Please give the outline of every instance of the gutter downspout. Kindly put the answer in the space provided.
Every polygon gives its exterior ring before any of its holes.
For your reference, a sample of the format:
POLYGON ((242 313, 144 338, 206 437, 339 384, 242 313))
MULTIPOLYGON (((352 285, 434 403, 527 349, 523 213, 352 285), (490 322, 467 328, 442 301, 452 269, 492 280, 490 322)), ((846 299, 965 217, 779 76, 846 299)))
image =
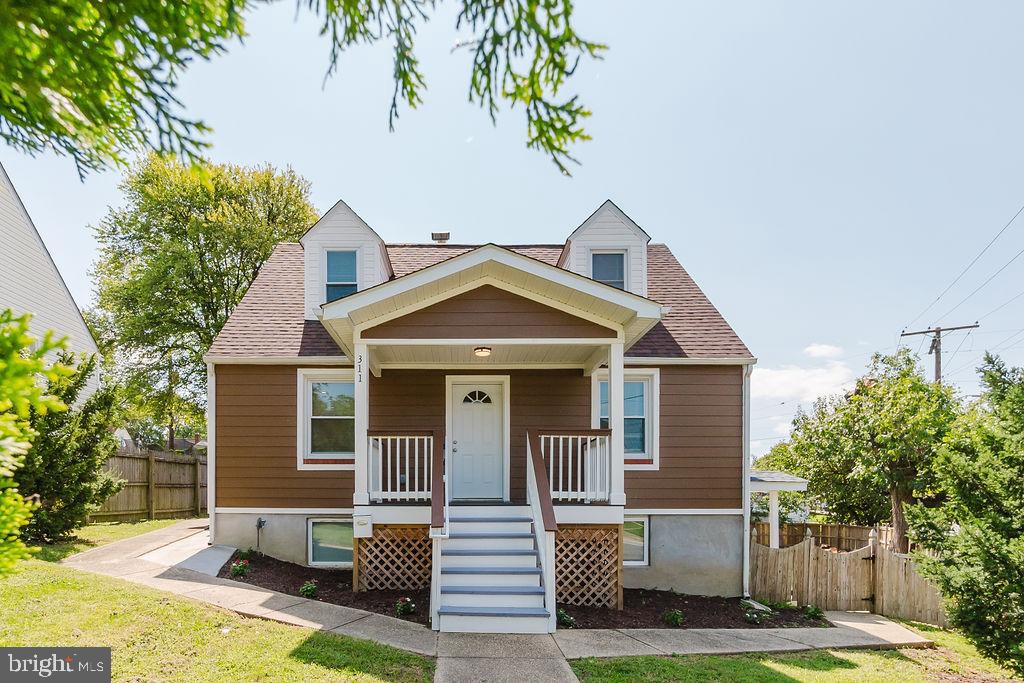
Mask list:
POLYGON ((216 378, 215 363, 207 361, 207 405, 206 409, 207 431, 207 504, 209 519, 209 543, 212 545, 216 543, 215 529, 216 497, 216 471, 215 464, 216 442, 216 378))
POLYGON ((754 365, 746 365, 743 369, 742 400, 743 405, 742 426, 742 449, 743 465, 742 469, 743 523, 742 539, 743 545, 742 563, 743 567, 742 586, 743 596, 749 599, 750 571, 750 520, 751 512, 750 483, 751 464, 750 453, 750 379, 754 365))

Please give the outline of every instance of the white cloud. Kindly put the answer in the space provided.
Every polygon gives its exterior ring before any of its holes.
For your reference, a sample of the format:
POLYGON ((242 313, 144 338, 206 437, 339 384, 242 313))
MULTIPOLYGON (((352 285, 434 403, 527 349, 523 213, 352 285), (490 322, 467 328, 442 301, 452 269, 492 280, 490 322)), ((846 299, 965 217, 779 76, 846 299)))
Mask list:
POLYGON ((832 359, 837 358, 843 355, 843 349, 838 346, 820 343, 813 343, 804 349, 804 354, 812 358, 827 358, 832 359))
POLYGON ((781 401, 796 400, 803 402, 810 402, 821 396, 843 392, 853 386, 855 376, 854 372, 845 362, 831 360, 821 367, 808 367, 793 365, 784 365, 778 368, 755 368, 751 380, 752 397, 773 399, 781 401))

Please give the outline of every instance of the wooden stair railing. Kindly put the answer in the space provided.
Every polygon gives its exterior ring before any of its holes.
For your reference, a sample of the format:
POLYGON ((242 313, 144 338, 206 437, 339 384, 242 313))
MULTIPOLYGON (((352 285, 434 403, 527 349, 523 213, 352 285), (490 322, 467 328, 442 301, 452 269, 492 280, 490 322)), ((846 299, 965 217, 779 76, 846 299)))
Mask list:
POLYGON ((534 477, 539 506, 541 513, 544 530, 553 532, 558 530, 551 494, 550 485, 541 451, 540 440, 538 434, 531 432, 527 432, 527 438, 534 477))

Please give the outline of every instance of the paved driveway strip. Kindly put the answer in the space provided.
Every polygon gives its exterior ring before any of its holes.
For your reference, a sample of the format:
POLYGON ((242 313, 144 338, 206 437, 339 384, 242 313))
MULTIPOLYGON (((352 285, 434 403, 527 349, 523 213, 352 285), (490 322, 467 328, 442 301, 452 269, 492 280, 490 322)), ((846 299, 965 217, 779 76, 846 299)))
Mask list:
POLYGON ((112 576, 251 616, 372 641, 438 659, 435 681, 517 683, 534 680, 560 682, 577 680, 566 660, 587 657, 608 657, 680 654, 735 654, 749 652, 785 652, 827 648, 863 648, 884 649, 933 646, 931 641, 881 616, 864 613, 826 612, 826 617, 836 628, 710 629, 594 629, 560 630, 552 635, 523 635, 436 633, 422 625, 356 609, 280 593, 215 576, 232 549, 219 546, 207 547, 197 535, 207 533, 205 524, 191 520, 136 537, 119 541, 67 558, 62 564, 86 571, 112 576))

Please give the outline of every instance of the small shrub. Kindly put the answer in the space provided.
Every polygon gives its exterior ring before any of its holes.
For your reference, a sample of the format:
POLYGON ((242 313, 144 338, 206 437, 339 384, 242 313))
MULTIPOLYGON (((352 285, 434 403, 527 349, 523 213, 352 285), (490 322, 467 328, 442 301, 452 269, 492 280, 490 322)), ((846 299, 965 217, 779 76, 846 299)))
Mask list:
POLYGON ((236 551, 236 559, 243 560, 250 560, 256 557, 259 553, 250 547, 246 550, 240 550, 236 551))
POLYGON ((311 579, 302 584, 299 590, 299 595, 305 598, 312 599, 316 597, 318 589, 317 581, 315 579, 311 579))
POLYGON ((824 618, 824 611, 818 606, 809 604, 804 607, 803 612, 806 617, 813 619, 819 620, 824 618))
POLYGON ((416 606, 410 597, 402 597, 395 603, 395 612, 398 617, 414 614, 416 611, 416 606))
POLYGON ((245 559, 237 559, 230 564, 230 575, 234 577, 245 577, 249 571, 250 567, 249 560, 245 559))
POLYGON ((559 627, 566 628, 576 628, 576 619, 563 609, 559 608, 556 612, 556 620, 559 627))
POLYGON ((662 621, 667 625, 673 627, 678 627, 682 625, 684 620, 684 615, 682 611, 678 609, 667 609, 662 614, 662 621))
POLYGON ((769 607, 773 611, 778 612, 786 610, 790 610, 797 609, 798 605, 794 602, 765 602, 765 606, 769 607))
POLYGON ((763 624, 769 617, 771 613, 760 610, 753 609, 749 609, 744 612, 744 619, 749 623, 757 625, 763 624))

